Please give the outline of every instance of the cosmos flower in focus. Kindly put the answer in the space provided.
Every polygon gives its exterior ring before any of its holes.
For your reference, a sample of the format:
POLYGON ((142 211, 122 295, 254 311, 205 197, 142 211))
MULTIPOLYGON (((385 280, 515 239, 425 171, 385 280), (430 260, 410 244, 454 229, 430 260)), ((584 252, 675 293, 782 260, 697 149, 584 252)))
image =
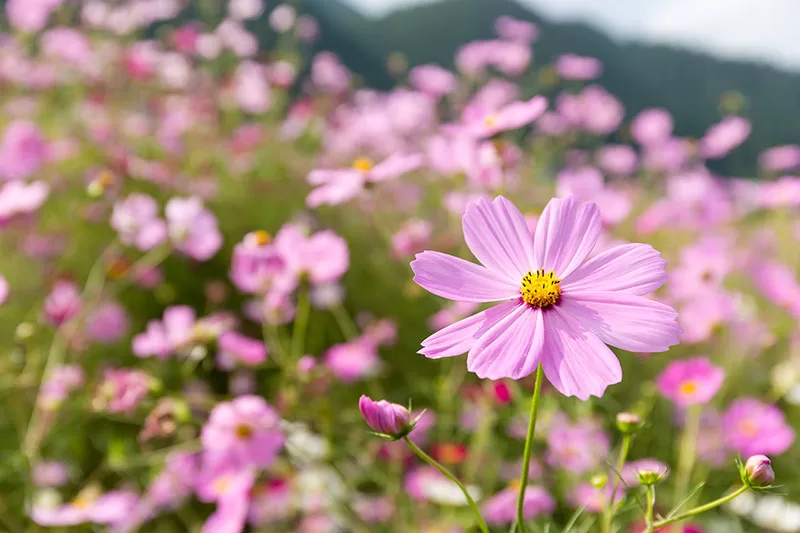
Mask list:
POLYGON ((661 255, 648 244, 627 244, 612 248, 586 261, 598 239, 601 226, 600 214, 596 204, 579 202, 573 197, 550 200, 538 222, 533 240, 520 211, 506 198, 498 197, 492 202, 481 200, 468 207, 462 221, 467 245, 483 265, 478 265, 438 252, 424 251, 411 263, 415 282, 432 293, 454 301, 503 302, 447 327, 424 340, 420 352, 430 358, 450 357, 468 352, 467 368, 483 379, 521 378, 533 373, 541 362, 546 378, 563 394, 587 400, 590 395, 601 396, 608 385, 620 382, 622 374, 618 359, 605 343, 633 352, 661 352, 678 342, 677 314, 671 307, 644 297, 665 283, 666 273, 661 255))

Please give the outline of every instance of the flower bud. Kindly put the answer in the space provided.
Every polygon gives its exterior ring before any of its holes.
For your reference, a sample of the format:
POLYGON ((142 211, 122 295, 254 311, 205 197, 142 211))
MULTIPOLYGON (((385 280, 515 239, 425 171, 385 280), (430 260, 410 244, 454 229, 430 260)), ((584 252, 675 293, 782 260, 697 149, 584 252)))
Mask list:
POLYGON ((408 434, 413 428, 408 409, 400 405, 381 400, 376 402, 363 394, 359 401, 359 408, 367 423, 372 429, 382 436, 395 440, 402 438, 408 434))
POLYGON ((774 483, 775 479, 775 474, 771 466, 771 462, 769 458, 763 455, 754 455, 747 460, 744 467, 743 481, 749 486, 755 488, 763 488, 768 487, 774 483))
POLYGON ((603 489, 607 485, 608 481, 608 475, 604 473, 598 473, 594 475, 590 478, 590 483, 594 488, 599 489, 603 489))
POLYGON ((627 412, 622 412, 617 414, 616 419, 616 424, 619 431, 624 434, 632 434, 638 431, 642 426, 642 420, 638 414, 627 412))
POLYGON ((654 485, 658 483, 666 477, 667 472, 666 468, 662 469, 650 468, 642 468, 636 472, 637 479, 642 486, 654 485))

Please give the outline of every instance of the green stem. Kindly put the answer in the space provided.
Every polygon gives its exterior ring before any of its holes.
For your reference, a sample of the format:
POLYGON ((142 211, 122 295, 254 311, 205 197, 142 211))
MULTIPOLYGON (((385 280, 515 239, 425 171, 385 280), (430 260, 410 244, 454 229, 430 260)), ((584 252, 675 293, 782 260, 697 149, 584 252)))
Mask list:
POLYGON ((490 533, 488 527, 481 514, 475 502, 467 490, 461 482, 441 464, 427 454, 417 446, 407 437, 402 438, 415 454, 428 464, 434 467, 446 477, 460 488, 476 517, 480 528, 483 533, 490 533))
POLYGON ((307 288, 302 288, 299 293, 296 312, 295 316, 291 342, 291 354, 293 363, 297 361, 303 356, 305 338, 307 329, 310 310, 310 302, 307 288))
POLYGON ((620 480, 620 476, 624 467, 630 449, 631 439, 631 434, 624 434, 617 463, 610 497, 605 506, 602 531, 605 533, 610 533, 612 524, 617 508, 615 501, 615 497, 619 487, 620 480))
POLYGON ((646 486, 646 505, 645 522, 649 532, 653 525, 653 518, 655 502, 655 487, 652 483, 646 486))
POLYGON ((338 304, 330 308, 330 310, 334 317, 341 332, 348 341, 358 337, 358 329, 345 308, 340 304, 338 304))
POLYGON ((517 504, 517 524, 519 533, 525 533, 524 514, 524 503, 525 493, 528 481, 530 462, 540 396, 541 392, 543 377, 543 372, 541 363, 539 363, 536 373, 536 378, 534 391, 531 403, 529 423, 524 449, 522 470, 521 473, 519 493, 517 504))
POLYGON ((647 529, 646 533, 651 533, 670 524, 682 521, 725 504, 739 496, 748 490, 748 486, 744 485, 731 494, 692 509, 681 515, 671 518, 662 520, 652 525, 647 529))
POLYGON ((696 456, 696 448, 701 418, 701 405, 693 405, 688 409, 680 447, 676 475, 675 494, 674 501, 679 502, 684 500, 687 495, 696 456))

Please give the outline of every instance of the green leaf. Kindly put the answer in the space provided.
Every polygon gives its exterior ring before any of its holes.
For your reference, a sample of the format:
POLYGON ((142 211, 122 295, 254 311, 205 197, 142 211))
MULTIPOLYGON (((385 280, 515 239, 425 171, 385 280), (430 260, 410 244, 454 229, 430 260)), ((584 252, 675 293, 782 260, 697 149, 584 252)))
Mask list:
POLYGON ((694 488, 684 500, 683 500, 667 514, 665 518, 668 519, 674 517, 678 512, 682 508, 698 493, 705 484, 705 482, 699 482, 694 488))

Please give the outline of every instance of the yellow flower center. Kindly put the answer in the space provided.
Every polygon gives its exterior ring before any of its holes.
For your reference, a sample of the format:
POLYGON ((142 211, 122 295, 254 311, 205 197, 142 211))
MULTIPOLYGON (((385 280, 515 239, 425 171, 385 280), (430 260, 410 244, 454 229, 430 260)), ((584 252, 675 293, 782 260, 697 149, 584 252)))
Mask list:
POLYGON ((684 395, 690 395, 694 394, 697 390, 697 386, 695 382, 691 381, 687 381, 682 383, 679 388, 680 392, 684 395))
POLYGON ((508 488, 515 490, 519 489, 521 485, 521 480, 519 479, 512 479, 508 484, 508 488))
POLYGON ((246 440, 250 439, 253 433, 253 429, 249 425, 245 424, 241 424, 236 427, 235 432, 237 437, 242 440, 246 440))
POLYGON ((92 499, 87 497, 79 496, 73 500, 72 505, 76 508, 82 510, 86 509, 92 504, 92 499))
POLYGON ((230 477, 224 476, 213 481, 213 487, 215 491, 218 495, 224 494, 228 489, 230 485, 230 477))
POLYGON ((352 165, 352 168, 363 172, 367 172, 374 167, 374 163, 368 158, 361 157, 355 160, 352 165))
POLYGON ((755 437, 758 433, 758 427, 753 421, 749 420, 743 420, 739 425, 739 429, 742 433, 748 437, 755 437))
POLYGON ((498 120, 498 116, 495 112, 484 117, 483 121, 484 121, 485 126, 489 127, 493 127, 497 122, 498 120))
POLYGON ((543 268, 533 272, 528 272, 523 278, 521 285, 521 292, 523 300, 531 306, 539 308, 545 308, 554 305, 559 301, 561 292, 560 279, 555 276, 555 272, 551 270, 546 272, 543 268))
POLYGON ((272 240, 272 239, 269 233, 263 230, 258 230, 253 233, 255 241, 259 246, 263 246, 269 244, 272 240))

